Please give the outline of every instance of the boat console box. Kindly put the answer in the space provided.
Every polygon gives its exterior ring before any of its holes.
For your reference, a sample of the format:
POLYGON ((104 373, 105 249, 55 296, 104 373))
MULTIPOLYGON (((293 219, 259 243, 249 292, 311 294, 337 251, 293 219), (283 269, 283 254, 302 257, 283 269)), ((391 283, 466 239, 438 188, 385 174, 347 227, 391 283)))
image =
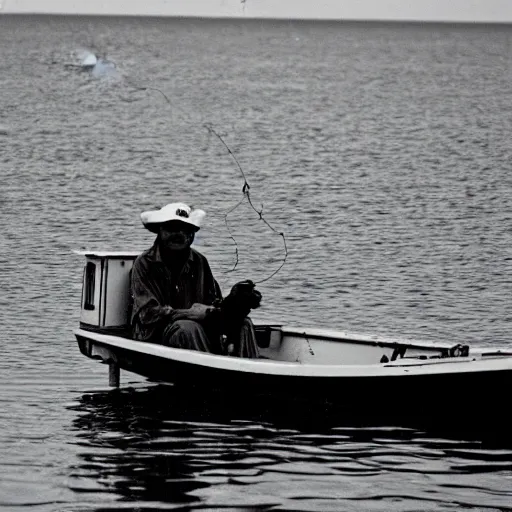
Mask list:
POLYGON ((131 304, 130 291, 130 272, 134 261, 139 253, 133 252, 76 252, 85 256, 86 260, 83 275, 80 322, 80 328, 95 332, 115 333, 128 334, 130 321, 129 317, 131 304))
POLYGON ((408 410, 414 407, 423 409, 433 403, 444 404, 446 411, 477 406, 497 407, 512 384, 512 348, 470 347, 464 344, 423 342, 376 336, 364 336, 324 329, 290 327, 282 325, 255 325, 260 354, 259 359, 245 359, 176 348, 133 340, 130 335, 130 271, 138 252, 81 252, 85 257, 81 306, 80 327, 75 333, 80 350, 87 357, 109 364, 111 385, 119 386, 119 370, 123 369, 156 381, 182 385, 189 389, 229 389, 231 394, 251 392, 270 395, 283 394, 289 397, 312 397, 341 401, 344 406, 372 408, 396 406, 408 410))

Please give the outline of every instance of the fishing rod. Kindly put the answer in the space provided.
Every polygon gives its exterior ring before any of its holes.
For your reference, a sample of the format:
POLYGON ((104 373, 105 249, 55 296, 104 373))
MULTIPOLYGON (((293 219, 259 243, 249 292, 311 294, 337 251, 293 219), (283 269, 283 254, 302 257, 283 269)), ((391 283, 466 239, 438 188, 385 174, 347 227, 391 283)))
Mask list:
MULTIPOLYGON (((259 210, 255 207, 251 198, 250 191, 251 188, 248 182, 245 174, 237 158, 222 136, 216 131, 211 123, 202 123, 202 127, 206 129, 209 134, 213 134, 222 144, 238 167, 244 181, 242 189, 243 196, 241 200, 224 214, 224 221, 230 238, 235 245, 235 262, 233 268, 226 272, 233 272, 236 268, 239 262, 239 252, 237 242, 229 226, 228 217, 231 214, 246 200, 262 222, 274 233, 281 236, 283 242, 284 256, 282 261, 278 268, 267 277, 258 281, 253 281, 256 285, 268 281, 278 273, 285 264, 288 256, 288 249, 284 232, 276 230, 265 218, 263 214, 263 204, 259 210)), ((127 81, 130 85, 138 90, 146 91, 151 90, 159 93, 169 105, 170 107, 179 111, 189 117, 188 113, 172 103, 168 96, 160 89, 155 87, 136 84, 131 81, 127 81)))

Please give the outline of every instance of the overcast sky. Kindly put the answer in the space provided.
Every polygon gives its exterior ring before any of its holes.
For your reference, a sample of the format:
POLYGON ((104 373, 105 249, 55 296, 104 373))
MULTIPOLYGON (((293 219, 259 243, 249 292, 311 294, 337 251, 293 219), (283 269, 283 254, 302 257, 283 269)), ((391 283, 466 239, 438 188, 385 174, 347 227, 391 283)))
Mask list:
POLYGON ((241 0, 0 0, 4 12, 25 12, 150 15, 221 16, 295 18, 373 19, 408 19, 419 20, 512 22, 512 0, 246 0, 244 5, 241 0))

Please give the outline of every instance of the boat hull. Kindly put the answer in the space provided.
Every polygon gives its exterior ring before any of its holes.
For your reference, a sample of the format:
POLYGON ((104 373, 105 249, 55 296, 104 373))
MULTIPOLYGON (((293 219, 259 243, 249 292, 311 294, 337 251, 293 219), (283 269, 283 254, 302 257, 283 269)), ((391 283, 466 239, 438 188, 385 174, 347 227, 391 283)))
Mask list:
POLYGON ((432 425, 450 423, 460 429, 489 429, 503 433, 512 431, 507 413, 508 405, 508 390, 512 381, 512 363, 499 366, 478 361, 456 363, 439 361, 433 368, 420 362, 388 365, 381 365, 377 368, 351 368, 347 371, 335 371, 329 368, 317 373, 296 365, 277 365, 272 362, 249 361, 177 350, 182 357, 162 357, 157 351, 168 347, 150 347, 155 353, 137 351, 125 346, 102 342, 83 332, 76 337, 81 351, 84 355, 110 363, 114 362, 121 369, 141 375, 155 382, 172 383, 176 392, 192 395, 224 397, 233 402, 265 403, 307 412, 335 414, 342 418, 377 419, 383 423, 432 425), (188 354, 197 360, 187 359, 188 354))

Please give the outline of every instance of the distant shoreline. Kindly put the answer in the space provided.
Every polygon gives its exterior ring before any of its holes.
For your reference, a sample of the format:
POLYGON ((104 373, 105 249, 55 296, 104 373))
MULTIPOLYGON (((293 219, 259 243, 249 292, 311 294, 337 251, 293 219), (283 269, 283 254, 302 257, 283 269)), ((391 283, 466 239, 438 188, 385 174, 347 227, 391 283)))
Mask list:
POLYGON ((216 17, 193 15, 170 15, 116 14, 94 14, 39 12, 34 13, 22 12, 0 12, 0 20, 5 17, 49 17, 72 18, 115 18, 164 19, 176 19, 200 21, 223 21, 268 22, 287 23, 291 22, 298 23, 309 23, 313 22, 328 23, 363 24, 399 24, 422 25, 453 25, 476 26, 507 26, 512 25, 512 21, 501 21, 483 20, 473 21, 439 20, 395 19, 369 19, 347 18, 296 18, 274 17, 227 16, 214 16, 216 17))

